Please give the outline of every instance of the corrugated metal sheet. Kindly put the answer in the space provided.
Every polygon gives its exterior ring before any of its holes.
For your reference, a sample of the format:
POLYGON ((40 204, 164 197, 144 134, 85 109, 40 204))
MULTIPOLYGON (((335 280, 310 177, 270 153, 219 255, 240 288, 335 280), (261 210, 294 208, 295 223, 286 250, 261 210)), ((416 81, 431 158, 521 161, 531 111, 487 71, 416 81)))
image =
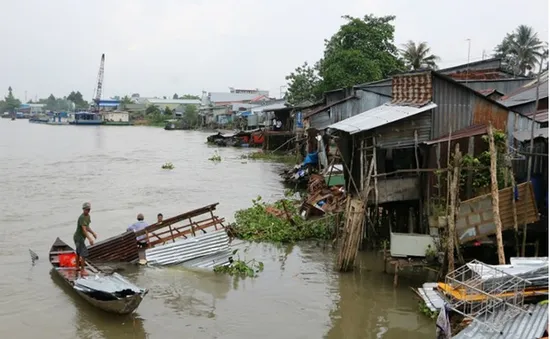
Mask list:
POLYGON ((430 139, 431 129, 431 112, 427 111, 399 121, 381 126, 372 132, 375 133, 377 146, 384 148, 390 148, 414 146, 415 144, 415 130, 417 134, 417 142, 422 143, 430 139))
POLYGON ((390 78, 374 82, 362 84, 355 86, 355 88, 360 88, 382 95, 391 97, 393 92, 392 89, 392 79, 390 78))
POLYGON ((530 82, 533 79, 525 78, 516 78, 512 79, 486 80, 468 80, 470 81, 463 80, 459 80, 458 82, 471 88, 478 91, 488 89, 494 89, 506 95, 511 93, 530 82))
MULTIPOLYGON (((501 99, 502 104, 508 107, 512 107, 536 101, 536 97, 537 87, 536 83, 521 88, 506 96, 501 99)), ((548 79, 541 81, 539 88, 539 98, 548 98, 548 79)))
MULTIPOLYGON (((537 122, 543 123, 547 123, 548 121, 548 110, 540 110, 542 111, 538 111, 535 118, 537 122)), ((529 117, 532 118, 534 115, 534 113, 525 114, 529 117)))
POLYGON ((130 262, 139 260, 139 254, 135 232, 130 231, 104 240, 96 243, 92 246, 88 246, 89 256, 89 260, 96 262, 130 262))
POLYGON ((425 72, 423 73, 415 73, 411 74, 397 75, 392 78, 392 92, 393 94, 392 103, 399 105, 409 105, 417 107, 422 107, 432 100, 432 72, 425 72))
POLYGON ((217 266, 226 265, 230 263, 229 259, 233 256, 233 252, 232 248, 227 250, 221 251, 214 254, 201 257, 184 262, 181 265, 188 268, 212 269, 217 266))
MULTIPOLYGON (((521 142, 523 142, 531 139, 531 131, 529 130, 524 130, 522 131, 517 131, 513 133, 514 138, 521 142)), ((541 128, 539 129, 535 129, 533 134, 534 138, 541 138, 548 139, 548 128, 541 128)))
POLYGON ((463 129, 472 125, 473 117, 473 108, 476 96, 473 92, 455 83, 436 76, 433 79, 433 101, 437 103, 438 107, 434 109, 432 120, 432 135, 431 137, 435 139, 449 134, 449 126, 452 132, 463 129))
POLYGON ((332 124, 332 120, 327 110, 324 111, 319 113, 318 113, 307 118, 305 119, 309 119, 309 125, 311 128, 315 128, 319 130, 322 130, 326 128, 330 125, 332 124))
POLYGON ((359 132, 366 131, 418 114, 437 107, 435 103, 430 103, 422 107, 403 106, 393 105, 388 103, 342 121, 328 126, 331 128, 354 134, 359 132))
MULTIPOLYGON (((451 133, 451 141, 458 140, 458 139, 467 138, 472 136, 483 135, 487 133, 487 126, 483 125, 474 125, 469 127, 468 127, 458 131, 451 133)), ((449 138, 448 134, 439 138, 433 139, 424 143, 427 145, 431 145, 443 142, 448 142, 449 138)))
POLYGON ((358 114, 379 106, 391 100, 392 98, 367 91, 357 90, 353 100, 345 100, 330 107, 330 113, 327 109, 320 113, 314 115, 310 115, 309 119, 310 127, 319 129, 320 130, 327 128, 331 124, 341 121, 358 114))
POLYGON ((438 71, 445 74, 447 73, 451 73, 463 71, 476 70, 499 69, 501 64, 501 58, 493 58, 467 63, 445 68, 438 71))
POLYGON ((118 273, 114 272, 114 273, 107 275, 95 275, 77 279, 75 282, 75 288, 83 290, 90 290, 101 291, 109 293, 114 293, 123 291, 127 289, 131 290, 136 293, 143 293, 145 290, 133 284, 125 278, 118 273))
POLYGON ((164 245, 158 245, 153 248, 146 249, 145 256, 148 264, 157 265, 168 265, 181 263, 190 260, 224 251, 229 249, 229 238, 225 230, 226 229, 222 229, 186 239, 179 239, 174 242, 168 243, 164 245))
MULTIPOLYGON (((512 320, 507 322, 501 330, 502 334, 492 330, 482 324, 474 321, 454 337, 454 339, 534 339, 541 338, 547 328, 549 319, 548 314, 548 305, 527 305, 525 308, 527 312, 523 312, 512 320)), ((499 311, 494 317, 505 317, 505 311, 499 311)), ((485 320, 481 316, 480 320, 485 320)))
POLYGON ((484 124, 486 125, 491 123, 495 129, 506 130, 507 126, 509 110, 502 107, 491 102, 480 96, 476 96, 473 100, 474 105, 473 108, 473 120, 472 124, 476 125, 480 124, 484 124))

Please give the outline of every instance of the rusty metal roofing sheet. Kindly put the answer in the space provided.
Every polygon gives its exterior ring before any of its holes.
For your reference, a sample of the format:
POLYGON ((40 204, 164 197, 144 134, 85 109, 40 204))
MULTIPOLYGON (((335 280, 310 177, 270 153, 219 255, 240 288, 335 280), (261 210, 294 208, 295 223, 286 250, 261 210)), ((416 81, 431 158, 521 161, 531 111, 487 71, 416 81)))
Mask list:
MULTIPOLYGON (((473 136, 482 135, 487 133, 487 125, 473 125, 455 132, 451 134, 451 141, 460 139, 473 136)), ((448 142, 449 138, 448 133, 447 135, 425 142, 426 145, 431 145, 443 142, 448 142)))
POLYGON ((224 251, 229 249, 229 238, 224 228, 217 231, 212 232, 185 239, 179 239, 173 242, 146 249, 145 256, 148 264, 157 265, 165 265, 178 264, 190 260, 224 251))
MULTIPOLYGON (((514 138, 518 140, 519 141, 523 142, 531 139, 531 131, 529 130, 521 130, 523 131, 518 131, 514 132, 514 138)), ((538 129, 535 129, 533 135, 535 139, 540 137, 541 138, 548 139, 548 128, 542 128, 538 129)))
MULTIPOLYGON (((540 110, 542 111, 538 111, 535 118, 536 121, 541 123, 548 122, 548 110, 540 110)), ((535 113, 528 113, 530 114, 527 114, 525 115, 531 118, 533 117, 535 113)))
POLYGON ((397 75, 392 78, 392 92, 393 96, 392 103, 397 105, 421 107, 432 101, 432 72, 423 72, 421 73, 417 73, 397 75))
POLYGON ((104 240, 96 243, 92 246, 88 246, 89 255, 89 259, 95 262, 130 262, 139 260, 139 256, 136 237, 134 232, 130 231, 104 240))
MULTIPOLYGON (((545 331, 549 321, 548 310, 548 305, 526 305, 527 312, 523 312, 512 320, 506 323, 502 330, 502 334, 491 330, 482 324, 474 321, 459 333, 452 338, 455 339, 514 339, 541 338, 545 331)), ((506 311, 496 311, 505 316, 506 311)))
POLYGON ((352 117, 336 123, 329 126, 329 128, 339 130, 353 134, 369 130, 424 112, 437 107, 435 103, 429 103, 421 107, 403 106, 387 103, 352 117))

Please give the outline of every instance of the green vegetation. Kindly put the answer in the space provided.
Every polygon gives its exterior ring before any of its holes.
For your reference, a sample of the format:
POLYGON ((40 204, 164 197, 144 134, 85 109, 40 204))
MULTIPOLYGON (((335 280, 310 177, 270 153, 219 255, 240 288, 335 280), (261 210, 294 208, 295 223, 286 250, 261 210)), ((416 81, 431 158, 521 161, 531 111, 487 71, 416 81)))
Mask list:
MULTIPOLYGON (((259 272, 263 271, 264 265, 262 261, 257 261, 254 259, 246 261, 245 260, 241 260, 239 256, 235 259, 229 265, 221 266, 217 266, 214 268, 214 272, 219 273, 223 273, 228 274, 232 276, 244 277, 248 277, 252 278, 257 277, 259 272)), ((233 251, 233 256, 238 252, 238 248, 233 251)))
POLYGON ((8 94, 5 98, 4 100, 0 101, 0 113, 7 112, 13 113, 21 104, 21 102, 13 96, 11 85, 8 89, 8 94))
POLYGON ((213 153, 215 154, 211 156, 208 160, 218 162, 220 162, 222 159, 217 150, 213 153))
POLYGON ((419 302, 418 306, 420 313, 421 313, 432 319, 436 319, 438 315, 438 313, 437 311, 433 311, 429 308, 428 308, 424 302, 419 302))
POLYGON ((320 98, 323 92, 339 88, 350 87, 359 84, 383 79, 396 72, 404 69, 403 63, 398 57, 398 50, 394 43, 394 33, 395 29, 393 24, 394 16, 375 17, 374 15, 365 15, 362 19, 349 16, 342 16, 347 21, 331 38, 325 41, 325 49, 323 58, 312 67, 305 63, 285 78, 288 82, 287 99, 291 104, 297 104, 307 100, 314 101, 320 98))
POLYGON ((235 214, 235 222, 231 226, 231 230, 233 235, 244 240, 289 243, 304 240, 329 240, 334 232, 335 224, 334 216, 330 216, 320 219, 305 221, 298 215, 298 208, 295 200, 283 199, 272 204, 268 204, 262 201, 260 195, 257 199, 253 200, 253 206, 249 208, 237 211, 235 214), (281 214, 277 217, 275 214, 281 214))
POLYGON ((402 57, 408 70, 417 70, 423 68, 437 69, 437 64, 435 63, 441 59, 437 56, 430 53, 430 49, 426 42, 420 42, 417 44, 412 41, 408 41, 403 47, 400 51, 402 57))
MULTIPOLYGON (((466 188, 466 183, 469 171, 472 170, 472 187, 474 190, 482 188, 490 187, 491 182, 490 173, 490 151, 485 151, 476 157, 469 155, 464 155, 462 159, 461 170, 460 184, 462 188, 466 188)), ((499 189, 505 188, 507 183, 511 182, 510 174, 506 162, 505 156, 507 153, 507 134, 501 131, 495 130, 493 134, 495 142, 495 147, 497 151, 497 178, 499 189)), ((483 140, 488 143, 488 136, 483 136, 483 140)))
POLYGON ((258 151, 253 153, 242 154, 241 157, 242 159, 259 160, 269 161, 276 162, 291 164, 295 164, 297 161, 296 155, 280 153, 268 152, 258 151))
POLYGON ((495 49, 495 57, 499 57, 503 59, 503 67, 508 71, 516 75, 533 75, 533 72, 539 64, 541 58, 548 58, 548 45, 545 46, 542 41, 538 38, 538 34, 531 27, 524 25, 520 25, 511 33, 506 34, 502 41, 495 49))
POLYGON ((162 169, 167 169, 171 170, 175 168, 173 164, 170 162, 166 162, 166 163, 162 165, 162 169))

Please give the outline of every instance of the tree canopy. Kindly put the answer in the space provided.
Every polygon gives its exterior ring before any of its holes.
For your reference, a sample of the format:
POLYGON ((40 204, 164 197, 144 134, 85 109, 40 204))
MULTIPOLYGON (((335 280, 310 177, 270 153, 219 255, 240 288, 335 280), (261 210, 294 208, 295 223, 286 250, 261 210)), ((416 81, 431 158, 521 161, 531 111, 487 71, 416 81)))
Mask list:
POLYGON ((79 91, 75 92, 73 91, 67 96, 67 100, 68 100, 74 103, 76 108, 79 109, 87 109, 88 107, 88 102, 84 100, 82 95, 79 91))
POLYGON ((412 41, 408 41, 403 47, 400 51, 402 57, 406 67, 409 70, 417 70, 422 68, 437 69, 437 63, 440 59, 439 57, 431 53, 430 49, 426 42, 420 42, 417 44, 412 41))
POLYGON ((325 51, 322 59, 313 67, 305 63, 285 78, 288 82, 287 100, 293 104, 313 98, 319 98, 323 92, 345 87, 350 87, 362 83, 380 80, 404 69, 403 62, 398 59, 398 50, 394 43, 394 33, 395 29, 392 23, 394 16, 387 16, 377 17, 373 15, 367 15, 362 18, 347 16, 342 17, 347 21, 330 39, 325 40, 325 51))
POLYGON ((512 33, 507 33, 500 44, 495 47, 495 56, 503 59, 504 68, 515 75, 525 75, 536 67, 540 59, 547 53, 545 47, 538 37, 538 35, 531 27, 524 25, 520 25, 512 33))
POLYGON ((3 110, 7 111, 11 113, 15 112, 17 108, 19 108, 21 104, 20 100, 15 98, 12 92, 12 90, 11 85, 8 89, 8 94, 4 99, 4 101, 0 103, 2 106, 3 110))

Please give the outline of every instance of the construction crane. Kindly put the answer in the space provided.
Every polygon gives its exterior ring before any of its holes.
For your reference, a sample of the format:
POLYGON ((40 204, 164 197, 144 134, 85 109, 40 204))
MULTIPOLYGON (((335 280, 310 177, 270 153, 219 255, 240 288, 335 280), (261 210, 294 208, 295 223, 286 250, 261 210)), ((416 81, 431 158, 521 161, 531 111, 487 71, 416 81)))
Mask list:
POLYGON ((97 79, 97 84, 95 89, 94 90, 94 95, 93 100, 95 103, 97 109, 99 110, 99 101, 101 100, 102 90, 103 84, 104 72, 105 54, 102 54, 101 59, 100 66, 97 79))

